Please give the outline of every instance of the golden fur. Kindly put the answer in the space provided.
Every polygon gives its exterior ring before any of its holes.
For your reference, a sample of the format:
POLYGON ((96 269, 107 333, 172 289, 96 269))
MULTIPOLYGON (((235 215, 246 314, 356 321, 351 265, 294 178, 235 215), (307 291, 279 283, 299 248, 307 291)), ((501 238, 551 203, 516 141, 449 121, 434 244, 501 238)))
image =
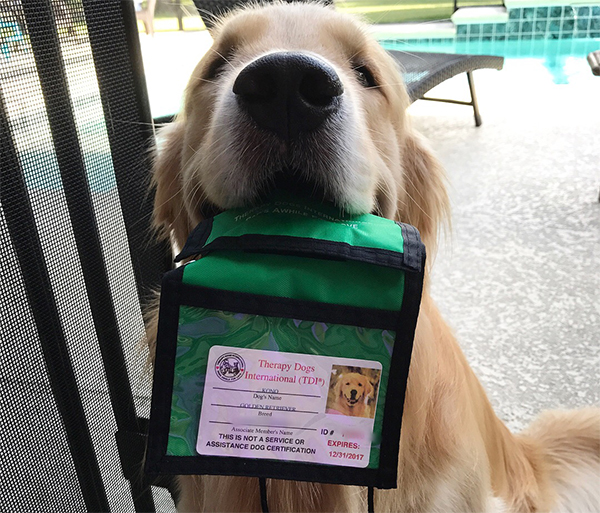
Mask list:
MULTIPOLYGON (((251 175, 267 161, 262 161, 264 140, 245 125, 238 133, 236 111, 227 101, 232 81, 245 64, 273 50, 305 51, 324 59, 335 68, 345 86, 345 99, 352 122, 343 124, 344 138, 330 133, 338 159, 332 165, 343 185, 333 191, 340 206, 351 211, 373 212, 417 226, 432 257, 439 227, 447 221, 448 203, 442 169, 404 116, 408 98, 395 64, 368 34, 363 24, 350 17, 317 5, 277 4, 265 7, 252 7, 229 16, 214 30, 214 45, 194 72, 187 89, 183 110, 174 123, 162 131, 154 172, 156 227, 177 246, 181 248, 190 230, 206 215, 253 201, 254 185, 264 175, 251 175), (357 62, 369 66, 378 87, 365 88, 358 84, 352 68, 357 62)), ((597 409, 553 413, 543 416, 521 435, 513 436, 495 415, 483 389, 429 295, 426 282, 416 334, 405 403, 399 458, 398 489, 374 492, 376 512, 502 512, 597 511, 600 458, 600 416, 597 409)), ((249 478, 180 476, 180 511, 260 511, 258 480, 249 478)), ((271 511, 366 511, 366 490, 353 487, 268 480, 268 494, 271 511)), ((157 321, 152 318, 148 328, 151 348, 157 321)), ((318 161, 320 151, 309 157, 318 161)))

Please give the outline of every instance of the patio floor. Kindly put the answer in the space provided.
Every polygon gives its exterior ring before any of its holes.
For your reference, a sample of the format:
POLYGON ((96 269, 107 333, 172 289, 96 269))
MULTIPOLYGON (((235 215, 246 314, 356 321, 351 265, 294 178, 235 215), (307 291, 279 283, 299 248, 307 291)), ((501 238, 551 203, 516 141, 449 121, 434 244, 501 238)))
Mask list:
MULTIPOLYGON (((600 397, 599 375, 600 353, 600 204, 597 199, 600 186, 600 120, 589 107, 596 101, 600 79, 592 76, 586 64, 569 85, 556 85, 537 61, 507 61, 504 71, 477 71, 475 75, 484 125, 474 129, 469 108, 419 101, 410 108, 415 126, 426 136, 447 170, 452 204, 452 233, 442 244, 434 266, 433 294, 489 394, 497 413, 514 431, 522 428, 541 410, 598 404, 600 397)), ((455 97, 466 89, 466 77, 457 77, 439 87, 437 94, 455 97)))

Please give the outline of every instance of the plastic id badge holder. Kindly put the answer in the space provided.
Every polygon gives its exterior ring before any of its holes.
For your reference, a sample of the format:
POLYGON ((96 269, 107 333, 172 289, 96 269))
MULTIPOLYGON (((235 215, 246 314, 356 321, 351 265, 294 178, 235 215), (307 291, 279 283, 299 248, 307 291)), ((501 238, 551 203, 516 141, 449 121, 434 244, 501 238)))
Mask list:
POLYGON ((209 474, 249 476, 388 488, 397 487, 397 465, 402 412, 415 328, 422 291, 425 251, 416 228, 371 215, 340 217, 335 208, 279 201, 251 209, 227 211, 201 223, 192 233, 178 259, 197 258, 165 275, 162 285, 151 414, 146 460, 147 474, 209 474))

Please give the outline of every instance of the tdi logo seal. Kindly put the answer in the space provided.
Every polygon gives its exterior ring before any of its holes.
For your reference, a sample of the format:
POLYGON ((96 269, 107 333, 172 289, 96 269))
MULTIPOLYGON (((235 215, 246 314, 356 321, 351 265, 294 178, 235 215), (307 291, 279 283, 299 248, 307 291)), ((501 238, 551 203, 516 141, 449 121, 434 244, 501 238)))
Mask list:
POLYGON ((227 382, 232 382, 236 381, 242 377, 245 369, 245 363, 242 357, 234 353, 225 353, 218 358, 215 364, 215 372, 220 379, 227 382))

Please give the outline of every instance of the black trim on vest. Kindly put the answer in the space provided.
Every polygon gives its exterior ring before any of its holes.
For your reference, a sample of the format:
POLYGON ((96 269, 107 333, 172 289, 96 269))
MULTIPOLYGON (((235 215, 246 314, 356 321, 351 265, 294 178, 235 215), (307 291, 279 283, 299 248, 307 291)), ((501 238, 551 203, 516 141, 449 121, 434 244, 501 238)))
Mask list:
MULTIPOLYGON (((176 261, 197 255, 204 255, 212 251, 223 250, 233 250, 308 257, 315 257, 328 259, 349 260, 378 265, 403 270, 420 271, 417 265, 421 262, 408 252, 404 253, 386 249, 356 246, 343 242, 300 237, 276 235, 246 234, 234 237, 226 236, 219 237, 212 242, 202 247, 191 245, 176 257, 176 261), (408 262, 412 262, 411 266, 408 262)), ((414 254, 419 250, 413 246, 408 247, 414 254)))
POLYGON ((190 257, 199 255, 212 231, 214 218, 212 217, 206 219, 201 222, 193 229, 180 253, 175 257, 174 261, 179 262, 190 257))
POLYGON ((326 322, 367 328, 396 330, 397 326, 398 311, 356 307, 280 297, 237 292, 179 283, 177 289, 181 304, 185 305, 229 312, 321 322, 326 322))
POLYGON ((423 268, 422 265, 423 265, 426 249, 421 240, 419 232, 417 228, 411 225, 399 222, 395 223, 401 228, 404 245, 404 262, 407 267, 415 270, 421 272, 423 268))
POLYGON ((180 285, 184 267, 182 266, 165 274, 162 281, 159 311, 160 323, 159 321, 156 343, 151 406, 145 464, 146 473, 151 474, 176 474, 178 473, 165 471, 162 464, 167 448, 175 366, 180 300, 178 293, 178 285, 180 285))
MULTIPOLYGON (((382 480, 386 482, 390 480, 397 481, 397 470, 400 436, 406 390, 416 326, 420 308, 424 275, 409 273, 405 275, 404 292, 404 299, 410 298, 410 301, 403 301, 399 317, 394 348, 390 364, 390 376, 388 382, 386 398, 393 397, 396 408, 388 407, 387 399, 382 426, 382 446, 380 454, 380 468, 382 472, 382 480), (388 442, 384 452, 383 447, 384 439, 388 442)), ((421 267, 425 267, 425 253, 421 257, 421 267)))

